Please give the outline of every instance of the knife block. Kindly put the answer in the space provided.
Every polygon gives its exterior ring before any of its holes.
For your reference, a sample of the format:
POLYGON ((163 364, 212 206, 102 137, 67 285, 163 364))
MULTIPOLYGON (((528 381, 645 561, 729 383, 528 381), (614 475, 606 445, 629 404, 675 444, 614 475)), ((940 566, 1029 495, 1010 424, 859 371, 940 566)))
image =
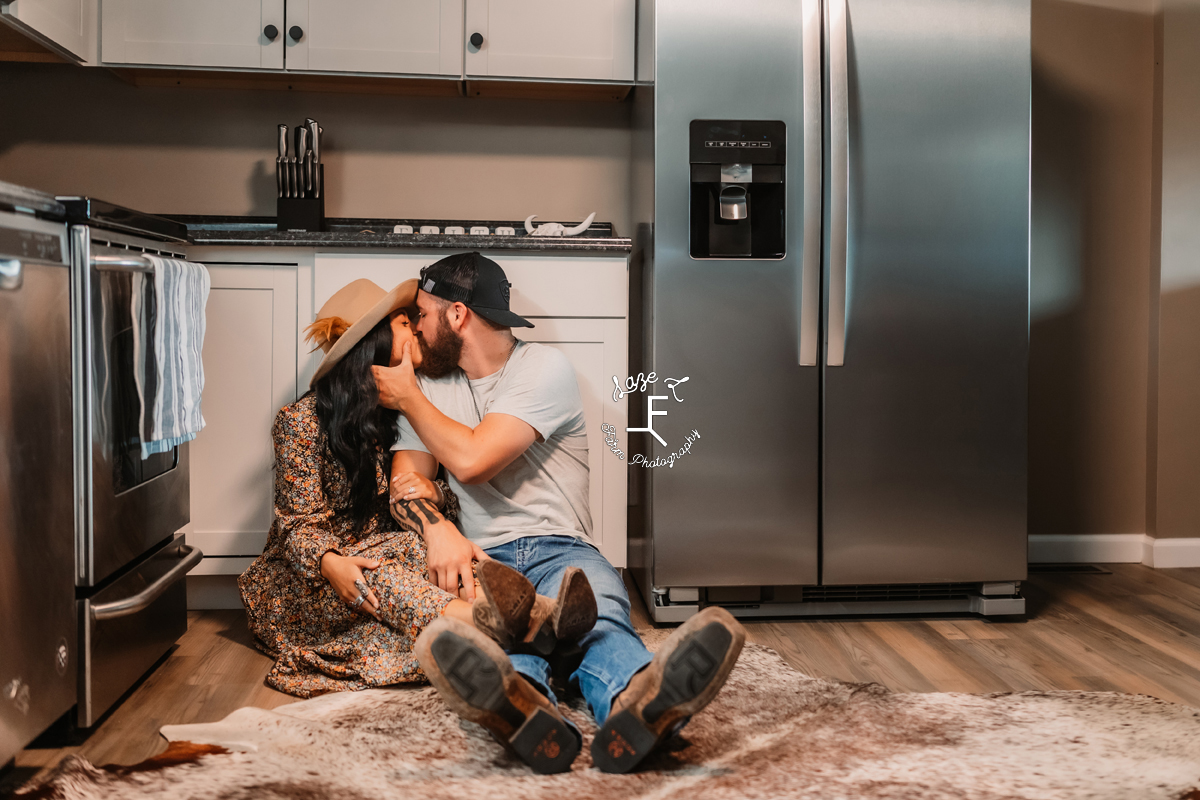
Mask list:
POLYGON ((321 193, 319 197, 292 198, 284 197, 277 198, 277 231, 296 231, 317 232, 326 230, 324 202, 324 187, 323 164, 319 166, 321 193))

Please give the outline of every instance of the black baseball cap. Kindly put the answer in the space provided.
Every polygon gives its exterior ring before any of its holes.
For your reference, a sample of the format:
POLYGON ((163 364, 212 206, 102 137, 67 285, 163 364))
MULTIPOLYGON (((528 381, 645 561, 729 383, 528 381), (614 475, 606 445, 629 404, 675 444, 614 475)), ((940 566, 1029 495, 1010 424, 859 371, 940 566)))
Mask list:
POLYGON ((435 296, 451 302, 461 302, 478 315, 496 324, 506 327, 535 327, 532 323, 511 311, 509 307, 511 284, 499 264, 477 252, 455 254, 442 259, 420 271, 419 289, 435 296), (474 286, 464 285, 470 278, 455 279, 465 273, 473 270, 475 274, 474 286))

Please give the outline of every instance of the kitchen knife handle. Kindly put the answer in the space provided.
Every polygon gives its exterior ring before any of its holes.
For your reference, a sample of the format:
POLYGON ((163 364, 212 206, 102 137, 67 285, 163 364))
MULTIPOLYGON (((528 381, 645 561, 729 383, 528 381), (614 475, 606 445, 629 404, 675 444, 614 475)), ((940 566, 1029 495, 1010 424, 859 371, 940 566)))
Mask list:
POLYGON ((828 5, 830 97, 830 169, 831 173, 830 196, 829 282, 828 303, 828 339, 826 360, 827 366, 843 366, 845 360, 848 308, 848 234, 850 157, 849 148, 849 126, 847 0, 833 0, 828 5))
POLYGON ((287 156, 288 152, 288 126, 285 124, 278 124, 278 156, 282 158, 287 156))
POLYGON ((313 152, 314 162, 319 163, 320 157, 320 146, 319 125, 315 120, 311 120, 306 123, 309 131, 309 144, 310 148, 313 152))
POLYGON ((297 134, 297 148, 296 155, 298 160, 299 196, 306 197, 310 183, 307 164, 308 150, 308 129, 303 126, 298 126, 296 130, 297 134))
POLYGON ((818 362, 820 300, 819 283, 821 260, 823 163, 823 113, 821 53, 822 21, 820 0, 802 0, 802 47, 803 169, 803 234, 799 305, 798 359, 799 366, 816 366, 818 362))
POLYGON ((313 196, 318 198, 321 197, 322 187, 321 146, 322 130, 317 121, 313 120, 309 122, 311 143, 313 154, 313 196))
POLYGON ((282 159, 277 156, 276 163, 277 193, 277 198, 283 197, 283 184, 282 159))

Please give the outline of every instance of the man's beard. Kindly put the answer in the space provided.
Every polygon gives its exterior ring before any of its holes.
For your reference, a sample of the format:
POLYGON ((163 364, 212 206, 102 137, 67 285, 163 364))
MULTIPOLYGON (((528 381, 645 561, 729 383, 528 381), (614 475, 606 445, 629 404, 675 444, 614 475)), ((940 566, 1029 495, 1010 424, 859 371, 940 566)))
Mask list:
POLYGON ((457 369, 463 347, 463 337, 451 330, 444 316, 439 315, 435 343, 431 344, 424 336, 416 337, 422 353, 422 362, 417 371, 424 375, 435 379, 444 377, 457 369))

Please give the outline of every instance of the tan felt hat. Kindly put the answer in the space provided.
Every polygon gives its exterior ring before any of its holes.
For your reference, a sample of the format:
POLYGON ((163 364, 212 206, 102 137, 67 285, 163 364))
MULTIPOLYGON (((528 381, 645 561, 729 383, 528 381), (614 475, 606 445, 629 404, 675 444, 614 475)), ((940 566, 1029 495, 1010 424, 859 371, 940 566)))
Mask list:
POLYGON ((367 279, 358 279, 337 291, 320 309, 314 322, 306 328, 306 339, 316 344, 325 354, 310 383, 310 389, 322 378, 358 343, 381 321, 397 310, 413 306, 416 299, 418 282, 415 278, 404 281, 389 292, 367 279))

